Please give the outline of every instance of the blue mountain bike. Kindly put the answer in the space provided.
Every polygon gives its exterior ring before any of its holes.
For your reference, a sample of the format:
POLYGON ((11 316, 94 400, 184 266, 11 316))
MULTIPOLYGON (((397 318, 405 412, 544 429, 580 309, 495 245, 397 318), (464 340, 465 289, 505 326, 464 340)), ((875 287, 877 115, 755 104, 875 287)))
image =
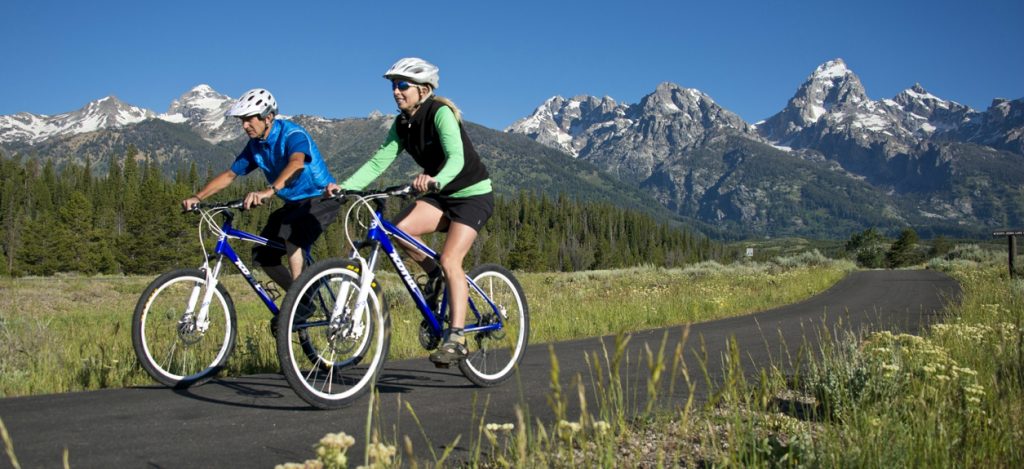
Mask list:
MULTIPOLYGON (((384 217, 387 199, 393 197, 409 198, 415 195, 409 185, 368 192, 346 192, 338 196, 354 200, 344 217, 345 231, 352 249, 352 258, 320 261, 304 271, 288 290, 278 319, 277 352, 284 375, 292 388, 304 400, 317 408, 338 408, 348 405, 372 388, 387 356, 391 340, 390 315, 375 273, 381 252, 388 257, 422 316, 419 332, 419 344, 426 350, 437 349, 449 322, 447 290, 442 294, 438 304, 429 304, 420 287, 404 263, 394 243, 397 238, 437 261, 440 254, 400 230, 384 217), (352 221, 366 229, 366 236, 356 243, 351 235, 352 221), (310 362, 304 343, 319 351, 320 361, 310 362), (311 302, 308 298, 322 299, 311 302)), ((523 357, 529 335, 529 319, 527 301, 520 283, 510 271, 498 265, 486 264, 474 268, 467 274, 469 302, 465 327, 469 355, 457 365, 463 375, 478 386, 492 386, 507 380, 523 357)))
MULTIPOLYGON (((161 275, 147 286, 135 307, 132 324, 132 338, 134 351, 143 369, 156 381, 169 387, 186 387, 201 384, 216 376, 223 368, 235 347, 237 331, 236 309, 226 288, 219 281, 225 257, 234 264, 273 316, 277 316, 279 311, 274 299, 281 295, 275 290, 269 290, 256 279, 231 246, 230 241, 234 239, 285 249, 278 243, 232 227, 235 212, 243 208, 243 200, 197 205, 192 211, 201 215, 198 235, 205 262, 197 269, 179 269, 161 275), (205 231, 212 233, 217 240, 212 254, 208 253, 203 239, 205 231), (217 216, 224 218, 222 224, 217 223, 217 216)), ((328 364, 308 340, 298 336, 300 348, 311 363, 328 364)), ((304 251, 306 265, 312 264, 311 253, 304 251)))

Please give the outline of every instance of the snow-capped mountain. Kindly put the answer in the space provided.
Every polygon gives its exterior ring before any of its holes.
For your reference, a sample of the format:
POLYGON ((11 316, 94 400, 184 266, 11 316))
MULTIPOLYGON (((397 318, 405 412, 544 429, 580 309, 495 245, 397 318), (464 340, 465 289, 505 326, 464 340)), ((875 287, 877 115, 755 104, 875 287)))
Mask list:
POLYGON ((53 137, 80 134, 103 129, 123 127, 155 117, 155 113, 149 110, 128 105, 112 95, 89 103, 79 110, 52 116, 35 114, 24 112, 12 115, 0 116, 0 143, 17 142, 34 144, 53 137))
POLYGON ((633 179, 648 177, 653 167, 671 153, 697 146, 724 132, 737 133, 756 138, 755 131, 737 115, 721 107, 700 90, 684 88, 672 83, 664 82, 653 92, 634 105, 619 104, 609 97, 601 98, 578 96, 568 100, 558 96, 549 99, 530 116, 516 122, 507 128, 506 132, 524 134, 538 141, 609 169, 613 173, 633 179))
POLYGON ((588 96, 579 96, 569 99, 554 95, 537 108, 532 115, 514 123, 505 130, 509 132, 523 134, 541 143, 578 157, 580 150, 584 148, 589 139, 588 134, 601 129, 619 131, 629 127, 633 122, 625 116, 628 107, 618 104, 609 97, 599 98, 588 96))
MULTIPOLYGON (((787 145, 793 136, 819 123, 825 116, 843 116, 856 113, 858 109, 866 110, 872 106, 858 77, 850 71, 840 58, 821 65, 814 71, 800 87, 783 111, 757 125, 762 135, 771 140, 787 145)), ((867 123, 868 126, 874 126, 878 123, 867 123)))
POLYGON ((919 143, 935 134, 952 131, 967 123, 976 112, 967 106, 951 101, 944 100, 928 92, 919 83, 892 98, 876 101, 869 98, 858 76, 850 70, 842 59, 835 59, 819 66, 807 79, 782 111, 756 125, 760 134, 770 141, 788 147, 817 149, 827 154, 834 153, 841 149, 831 147, 842 142, 865 148, 881 149, 885 159, 902 154, 910 154, 919 143))
POLYGON ((150 110, 126 104, 112 95, 89 103, 77 111, 51 116, 34 114, 25 112, 12 115, 0 116, 0 143, 16 143, 33 145, 55 137, 64 137, 101 130, 120 128, 154 118, 173 123, 185 124, 210 144, 240 138, 244 134, 237 122, 226 117, 225 113, 235 101, 231 97, 218 93, 208 85, 201 84, 188 91, 172 102, 166 113, 158 114, 150 110))
POLYGON ((890 106, 902 112, 902 125, 919 137, 928 137, 936 133, 952 131, 966 124, 976 112, 968 106, 951 101, 944 100, 928 92, 919 84, 901 92, 893 100, 883 100, 882 105, 890 106))
POLYGON ((530 116, 505 129, 567 152, 655 194, 659 201, 678 213, 732 229, 779 233, 812 230, 828 225, 881 226, 922 222, 948 232, 991 225, 997 220, 1024 220, 1024 207, 1006 198, 1024 188, 1024 166, 1018 162, 1024 148, 1024 100, 998 100, 983 114, 967 106, 937 97, 918 83, 890 99, 871 100, 858 76, 839 58, 817 66, 779 114, 751 126, 701 92, 666 83, 635 105, 617 104, 611 97, 550 98, 530 116))
MULTIPOLYGON (((572 193, 581 188, 538 184, 566 168, 572 174, 599 173, 650 195, 672 212, 733 236, 739 234, 844 236, 871 226, 892 228, 917 224, 930 228, 932 234, 976 235, 996 223, 1018 224, 1024 220, 1024 206, 1013 197, 1024 189, 1024 164, 1024 99, 995 101, 984 113, 934 95, 918 83, 890 99, 870 100, 858 76, 839 58, 817 67, 778 114, 752 126, 700 91, 665 82, 635 104, 618 103, 612 97, 552 97, 500 134, 469 125, 478 151, 498 168, 512 152, 558 162, 558 166, 508 164, 501 173, 509 187, 540 187, 572 193), (524 147, 522 137, 505 135, 515 132, 571 155, 577 162, 553 150, 524 147)), ((130 151, 169 170, 179 170, 182 162, 199 162, 217 170, 232 158, 239 142, 222 143, 244 137, 236 121, 223 116, 233 99, 201 84, 179 96, 162 115, 127 105, 109 96, 74 112, 51 117, 24 113, 0 117, 0 152, 6 154, 30 153, 71 165, 83 161, 102 163, 130 151)), ((331 164, 345 167, 372 153, 390 124, 389 118, 331 120, 315 116, 298 116, 297 121, 311 132, 324 155, 335 155, 331 164)))
POLYGON ((234 119, 229 119, 225 114, 235 100, 217 92, 208 85, 201 84, 188 91, 172 102, 167 112, 158 116, 160 119, 170 122, 187 124, 204 139, 212 143, 236 139, 243 135, 241 128, 234 119))

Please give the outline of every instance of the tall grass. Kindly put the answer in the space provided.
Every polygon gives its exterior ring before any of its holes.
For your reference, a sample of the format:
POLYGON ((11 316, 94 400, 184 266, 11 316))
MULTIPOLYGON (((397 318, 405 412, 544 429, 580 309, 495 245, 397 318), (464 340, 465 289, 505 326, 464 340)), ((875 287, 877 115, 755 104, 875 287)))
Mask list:
POLYGON ((1024 466, 1024 451, 1019 444, 1024 436, 1024 352, 1021 324, 1024 317, 1024 281, 1009 279, 1004 266, 975 264, 962 259, 945 264, 961 283, 965 293, 962 302, 951 309, 948 322, 936 325, 921 337, 878 331, 859 341, 851 337, 823 350, 822 358, 812 370, 805 390, 819 400, 824 420, 816 450, 818 460, 830 464, 862 466, 911 466, 1018 467, 1024 466))
MULTIPOLYGON (((549 402, 557 417, 555 423, 531 422, 517 409, 515 422, 479 422, 480 444, 462 465, 473 467, 687 467, 698 466, 743 467, 1024 467, 1024 329, 1024 280, 1009 278, 1004 266, 988 259, 956 257, 931 262, 930 267, 944 269, 960 281, 964 293, 960 303, 950 307, 945 321, 918 336, 881 331, 845 333, 821 344, 793 374, 772 365, 750 375, 739 366, 743 351, 733 342, 722 357, 701 357, 696 370, 686 368, 682 344, 673 350, 647 348, 638 358, 623 356, 629 334, 621 334, 601 353, 588 357, 590 376, 560 377, 557 357, 552 354, 549 402), (669 410, 660 407, 630 408, 627 398, 644 392, 653 401, 666 380, 689 389, 691 398, 669 410), (647 366, 648 382, 645 390, 629 389, 619 379, 620 366, 634 360, 647 366), (697 405, 692 398, 696 380, 711 384, 707 400, 697 405), (719 381, 708 377, 708 360, 721 360, 725 374, 719 381), (579 411, 571 416, 567 410, 572 402, 579 411)), ((388 461, 390 465, 435 466, 429 461, 417 461, 408 447, 403 460, 388 461)))
MULTIPOLYGON (((594 420, 582 412, 578 417, 525 433, 549 435, 567 427, 575 429, 576 441, 548 438, 531 440, 530 444, 545 451, 526 451, 527 459, 513 460, 511 466, 567 467, 574 465, 609 467, 735 466, 752 467, 1023 467, 1024 459, 1024 343, 1024 281, 1009 279, 1004 266, 960 257, 931 263, 933 267, 943 268, 960 281, 964 292, 963 300, 949 309, 947 322, 936 325, 920 337, 877 330, 863 335, 850 333, 823 343, 797 376, 783 374, 779 367, 770 366, 753 375, 744 374, 738 365, 742 353, 734 343, 722 358, 726 377, 712 383, 702 362, 700 371, 677 367, 679 350, 672 360, 658 360, 647 354, 651 380, 663 379, 658 374, 679 375, 688 383, 702 374, 712 387, 707 401, 695 409, 692 401, 680 403, 675 411, 638 412, 623 420, 618 405, 602 406, 594 415, 619 414, 614 436, 597 441, 598 433, 587 430, 586 422, 594 420), (674 364, 667 371, 655 366, 657 362, 674 364), (549 459, 539 453, 561 456, 549 459)), ((499 447, 489 461, 502 461, 518 453, 499 447)), ((598 382, 590 384, 599 394, 615 388, 598 382)))
MULTIPOLYGON (((152 278, 142 277, 91 277, 58 276, 46 278, 0 278, 0 397, 64 392, 148 384, 153 382, 139 367, 131 345, 131 325, 133 310, 139 295, 152 278)), ((278 369, 273 342, 268 332, 269 314, 239 276, 228 276, 223 280, 233 294, 239 317, 239 342, 226 374, 239 374, 278 369)))

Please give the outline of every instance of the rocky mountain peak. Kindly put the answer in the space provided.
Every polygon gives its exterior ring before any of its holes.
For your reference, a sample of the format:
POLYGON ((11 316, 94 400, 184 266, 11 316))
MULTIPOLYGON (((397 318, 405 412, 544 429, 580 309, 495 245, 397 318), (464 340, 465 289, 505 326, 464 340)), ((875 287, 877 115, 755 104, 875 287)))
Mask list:
POLYGON ((892 100, 883 101, 883 105, 894 107, 893 111, 908 130, 921 136, 927 136, 939 131, 948 131, 966 122, 975 112, 967 106, 940 98, 927 91, 920 83, 916 83, 914 86, 897 94, 892 100))
POLYGON ((790 106, 795 106, 800 110, 799 115, 804 126, 814 123, 824 115, 834 109, 859 106, 869 101, 859 77, 850 70, 842 59, 835 59, 819 66, 800 88, 790 102, 790 106))
POLYGON ((686 88, 670 82, 663 82, 636 104, 628 105, 618 103, 609 97, 578 96, 568 100, 557 95, 544 102, 530 117, 520 120, 508 128, 507 132, 520 133, 548 146, 566 151, 580 158, 610 169, 621 176, 632 179, 641 179, 650 175, 654 167, 663 161, 665 157, 702 144, 726 133, 745 134, 752 138, 757 138, 751 127, 737 115, 721 107, 701 90, 686 88))
POLYGON ((966 123, 955 130, 954 138, 979 144, 986 145, 1024 155, 1024 98, 1013 100, 995 98, 987 111, 971 114, 968 118, 966 123))
POLYGON ((232 119, 228 119, 225 114, 234 102, 232 98, 219 93, 207 84, 200 84, 186 92, 172 102, 166 113, 159 116, 163 120, 178 123, 185 123, 194 129, 202 138, 213 143, 238 138, 242 133, 239 127, 232 119))
POLYGON ((654 92, 644 97, 640 103, 640 107, 644 112, 653 114, 698 113, 703 109, 715 104, 712 99, 698 90, 683 88, 676 84, 668 82, 660 83, 654 92))
POLYGON ((561 150, 578 157, 580 149, 585 145, 585 135, 593 125, 625 119, 626 106, 618 104, 610 97, 599 98, 592 96, 581 95, 568 99, 561 96, 554 96, 546 100, 528 117, 521 119, 505 129, 506 132, 523 134, 547 146, 561 150))
POLYGON ((76 121, 87 131, 95 130, 102 127, 119 127, 141 121, 156 116, 152 111, 127 104, 112 95, 89 103, 83 108, 78 111, 64 115, 70 121, 76 121), (95 122, 96 128, 90 127, 89 122, 95 122))
POLYGON ((920 83, 916 83, 914 86, 897 94, 893 99, 901 105, 911 107, 925 107, 933 109, 937 108, 966 107, 954 102, 944 100, 928 92, 920 83))
POLYGON ((842 59, 834 59, 818 66, 807 78, 781 112, 758 124, 758 128, 761 134, 770 140, 788 143, 805 129, 815 126, 823 118, 831 114, 853 113, 869 111, 873 104, 869 98, 858 76, 850 70, 842 59))

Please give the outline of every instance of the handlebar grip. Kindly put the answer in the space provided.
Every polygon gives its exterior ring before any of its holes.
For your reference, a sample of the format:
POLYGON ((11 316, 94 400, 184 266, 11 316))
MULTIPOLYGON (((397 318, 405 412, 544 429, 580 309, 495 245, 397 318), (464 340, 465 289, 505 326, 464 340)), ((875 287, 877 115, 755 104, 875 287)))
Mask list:
POLYGON ((213 203, 204 203, 202 202, 193 206, 191 210, 183 210, 182 213, 197 212, 203 209, 228 208, 242 210, 244 206, 244 199, 230 200, 232 201, 213 203))

